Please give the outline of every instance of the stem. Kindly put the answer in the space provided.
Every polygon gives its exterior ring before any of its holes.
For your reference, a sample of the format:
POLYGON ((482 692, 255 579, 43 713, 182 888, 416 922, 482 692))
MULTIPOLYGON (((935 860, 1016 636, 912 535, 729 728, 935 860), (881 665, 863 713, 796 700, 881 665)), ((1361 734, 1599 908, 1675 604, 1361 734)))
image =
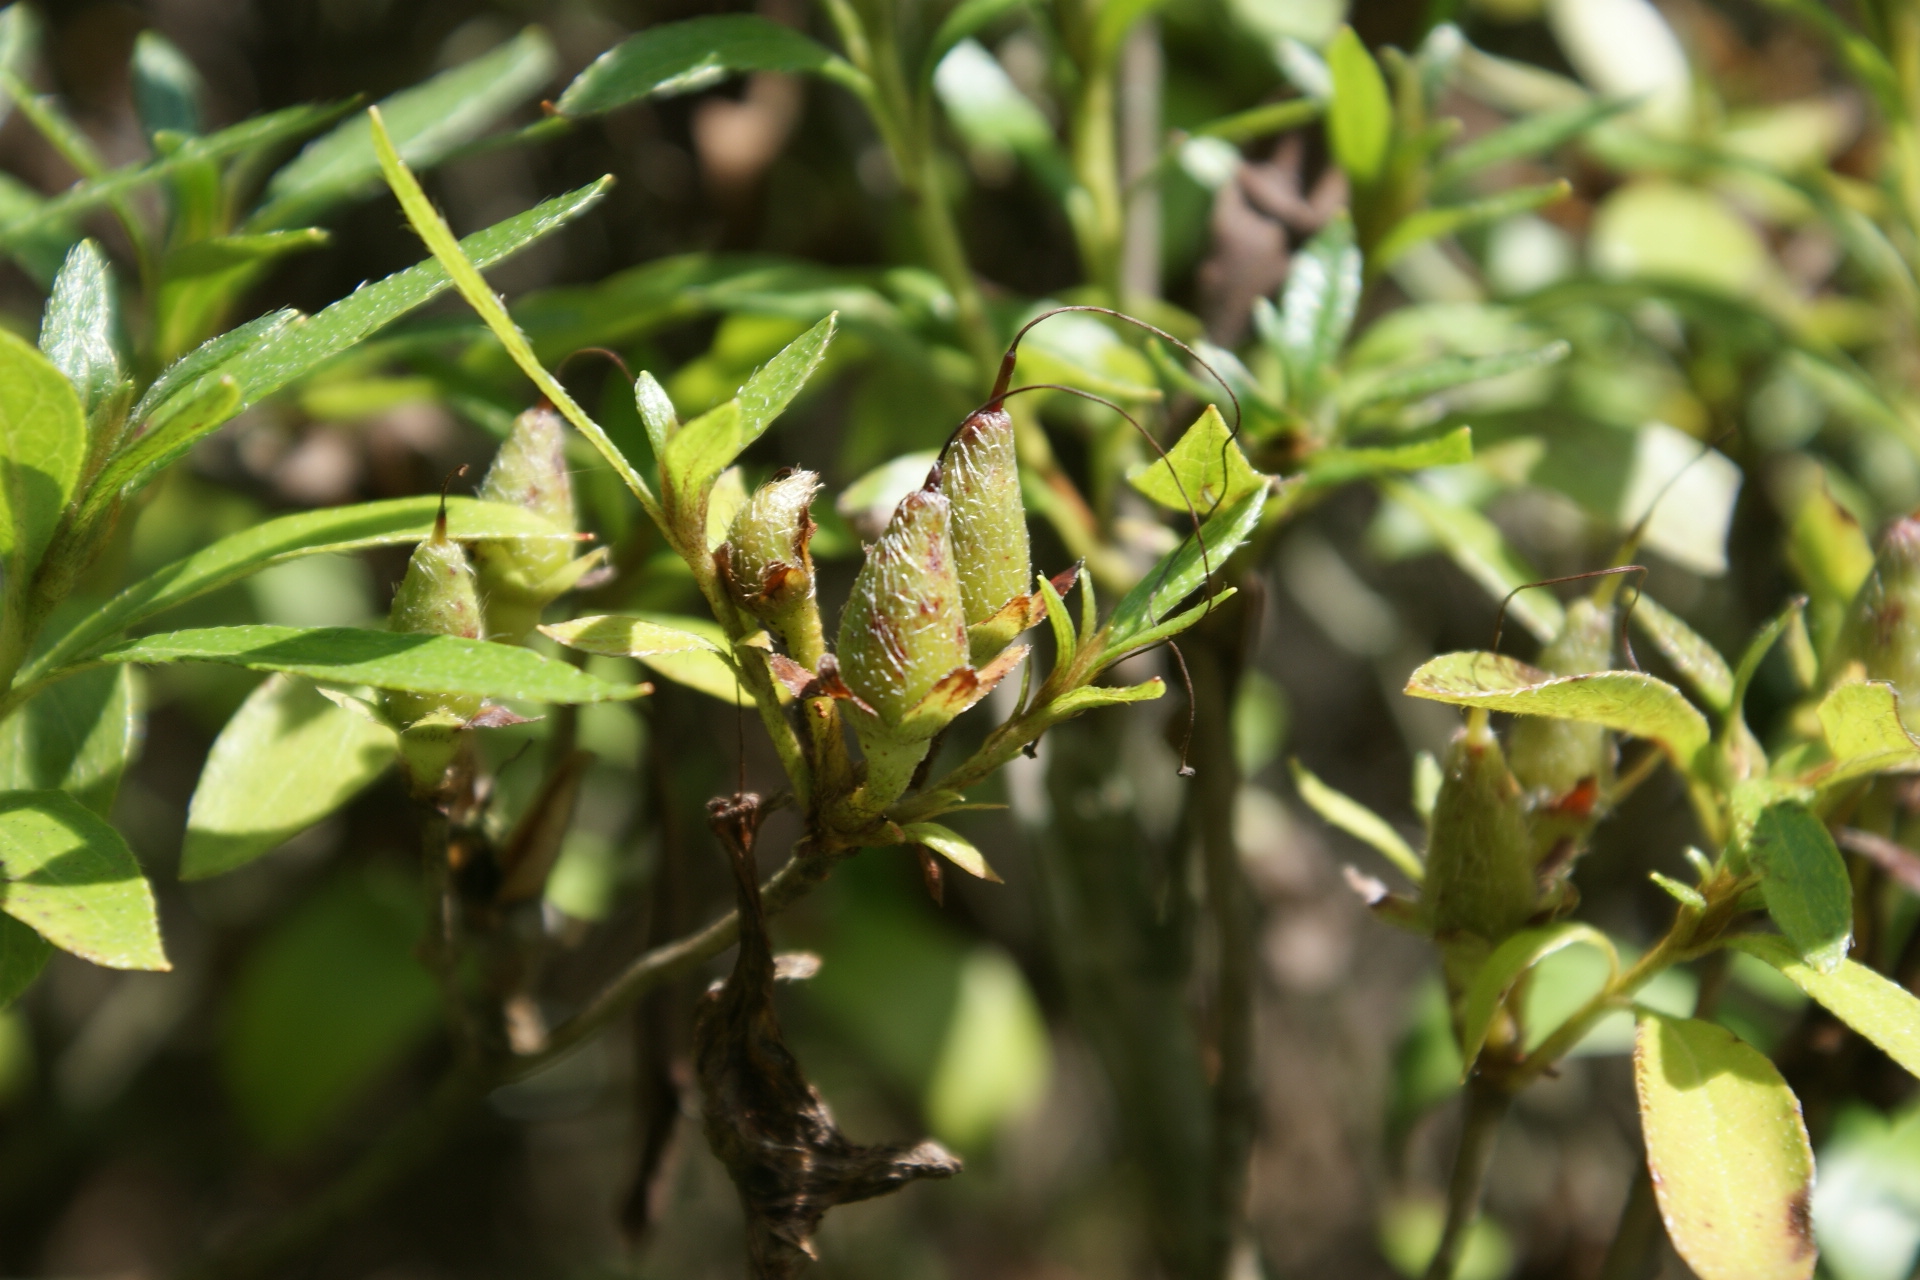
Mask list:
POLYGON ((1510 1092, 1478 1077, 1467 1087, 1467 1111, 1449 1188, 1446 1221, 1438 1247, 1424 1275, 1424 1280, 1453 1280, 1469 1228, 1477 1217, 1498 1129, 1511 1101, 1510 1092))
POLYGON ((1159 167, 1162 150, 1162 96, 1164 64, 1157 22, 1150 18, 1137 24, 1122 49, 1119 92, 1120 157, 1124 182, 1124 220, 1118 272, 1119 294, 1123 307, 1159 297, 1160 290, 1162 221, 1161 193, 1153 178, 1159 167))

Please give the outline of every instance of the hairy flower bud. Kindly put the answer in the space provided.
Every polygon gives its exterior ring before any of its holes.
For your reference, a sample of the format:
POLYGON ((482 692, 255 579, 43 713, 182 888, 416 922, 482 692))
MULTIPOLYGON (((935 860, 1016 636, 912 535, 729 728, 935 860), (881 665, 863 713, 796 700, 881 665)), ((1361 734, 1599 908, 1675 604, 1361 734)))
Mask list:
POLYGON ((887 529, 869 549, 841 618, 837 649, 840 670, 848 686, 872 709, 884 725, 895 726, 949 673, 968 664, 968 645, 950 530, 950 504, 933 485, 910 494, 898 506, 887 529))
MULTIPOLYGON (((1522 786, 1552 804, 1572 794, 1584 782, 1609 783, 1613 770, 1613 749, 1610 734, 1603 726, 1537 716, 1517 717, 1507 738, 1512 770, 1522 786)), ((1561 633, 1543 649, 1537 665, 1552 675, 1567 677, 1611 668, 1615 619, 1613 610, 1581 598, 1570 605, 1561 633)))
MULTIPOLYGON (((445 635, 476 639, 481 637, 481 611, 472 568, 462 547, 447 537, 445 514, 443 510, 431 538, 417 545, 390 608, 390 629, 399 633, 445 635)), ((431 791, 454 755, 463 726, 483 709, 480 695, 431 694, 389 690, 386 696, 386 712, 401 730, 401 751, 417 792, 431 791)))
POLYGON ((813 605, 815 582, 809 546, 815 528, 808 509, 821 484, 815 472, 800 470, 774 480, 755 491, 737 513, 729 529, 728 541, 715 554, 737 605, 778 632, 799 661, 811 667, 819 661, 819 616, 813 605))
POLYGON ((1883 539, 1872 570, 1848 608, 1835 651, 1833 665, 1835 677, 1857 662, 1867 679, 1891 682, 1901 695, 1901 716, 1910 730, 1920 727, 1920 518, 1909 516, 1894 523, 1883 539))
MULTIPOLYGON (((517 644, 531 632, 545 606, 572 585, 586 565, 574 573, 574 546, 565 540, 550 538, 516 538, 479 541, 474 547, 474 559, 490 638, 517 644)), ((565 452, 564 424, 557 413, 542 405, 520 414, 478 490, 482 500, 517 506, 546 518, 559 530, 573 532, 577 522, 565 452)))
POLYGON ((941 490, 951 505, 954 556, 974 661, 983 662, 1005 647, 1029 622, 1027 603, 1032 584, 1029 538, 1020 488, 1012 419, 1003 408, 976 411, 962 426, 944 457, 941 490))
POLYGON ((1535 878, 1519 788, 1483 715, 1477 712, 1467 728, 1456 736, 1450 748, 1434 813, 1422 895, 1428 918, 1443 946, 1456 935, 1469 934, 1493 946, 1520 927, 1533 911, 1536 895, 1535 878))

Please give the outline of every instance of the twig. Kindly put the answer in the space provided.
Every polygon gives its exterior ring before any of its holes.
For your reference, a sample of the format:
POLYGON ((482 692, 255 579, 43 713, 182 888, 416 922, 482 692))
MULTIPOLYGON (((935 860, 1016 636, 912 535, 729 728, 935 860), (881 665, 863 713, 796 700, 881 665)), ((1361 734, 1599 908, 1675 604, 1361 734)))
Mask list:
POLYGON ((1449 1188, 1446 1220, 1441 1239, 1423 1280, 1453 1280, 1469 1229, 1477 1217, 1498 1130, 1512 1099, 1507 1090, 1478 1078, 1468 1085, 1466 1117, 1449 1188))

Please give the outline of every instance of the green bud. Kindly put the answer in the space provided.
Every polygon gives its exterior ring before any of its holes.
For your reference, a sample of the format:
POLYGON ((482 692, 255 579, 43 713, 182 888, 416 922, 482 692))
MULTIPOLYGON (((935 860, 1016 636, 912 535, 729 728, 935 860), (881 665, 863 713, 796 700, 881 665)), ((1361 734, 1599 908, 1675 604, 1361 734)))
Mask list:
MULTIPOLYGON (((479 640, 481 633, 481 611, 472 568, 462 547, 447 537, 444 509, 430 539, 417 545, 390 609, 389 628, 399 633, 449 635, 479 640)), ((385 700, 387 714, 401 730, 401 752, 417 792, 432 791, 458 749, 461 727, 481 712, 483 699, 477 695, 451 695, 388 691, 385 700)))
POLYGON ((1906 517, 1894 523, 1883 539, 1872 570, 1848 608, 1834 653, 1834 680, 1846 678, 1846 669, 1857 663, 1867 679, 1891 682, 1900 694, 1902 719, 1910 730, 1920 726, 1920 518, 1906 517))
POLYGON ((1017 467, 1013 421, 1003 408, 977 411, 965 421, 943 459, 941 490, 951 505, 953 550, 974 662, 982 663, 997 653, 1036 618, 1028 608, 1032 577, 1029 538, 1017 467))
POLYGON ((1443 780, 1436 802, 1422 894, 1428 917, 1443 947, 1456 935, 1471 935, 1487 944, 1496 944, 1520 927, 1535 909, 1536 885, 1519 785, 1510 771, 1483 712, 1476 712, 1466 729, 1456 736, 1448 752, 1443 780))
MULTIPOLYGON (((1507 739, 1512 770, 1522 786, 1546 803, 1558 802, 1588 780, 1604 786, 1613 778, 1614 752, 1611 737, 1605 727, 1545 717, 1518 716, 1507 739)), ((1570 605, 1561 634, 1543 649, 1537 665, 1550 674, 1567 677, 1611 668, 1615 622, 1614 611, 1583 598, 1570 605)))
POLYGON ((809 547, 815 526, 809 515, 810 503, 821 486, 817 474, 802 469, 774 480, 755 491, 732 520, 727 541, 715 555, 725 566, 725 575, 735 602, 747 613, 779 631, 791 649, 800 647, 793 632, 800 628, 818 634, 817 614, 810 611, 816 585, 809 547), (795 614, 806 611, 807 619, 795 614))
MULTIPOLYGON (((549 537, 484 540, 474 545, 474 560, 490 638, 518 644, 532 631, 545 607, 576 580, 573 544, 549 537)), ((517 506, 543 516, 561 530, 572 532, 577 523, 565 451, 564 424, 558 414, 543 405, 520 414, 477 492, 482 500, 517 506)))
POLYGON ((967 665, 968 649, 950 528, 950 504, 937 487, 937 474, 928 486, 903 498, 884 533, 869 549, 841 618, 836 654, 844 681, 889 726, 896 726, 948 674, 967 665))

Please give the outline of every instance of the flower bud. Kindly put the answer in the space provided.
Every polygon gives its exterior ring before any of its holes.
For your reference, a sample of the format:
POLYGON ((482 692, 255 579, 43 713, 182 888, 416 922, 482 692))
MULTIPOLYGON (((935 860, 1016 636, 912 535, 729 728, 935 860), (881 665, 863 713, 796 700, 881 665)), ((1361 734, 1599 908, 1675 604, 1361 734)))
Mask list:
MULTIPOLYGON (((474 558, 490 638, 518 644, 533 629, 546 605, 573 584, 577 574, 568 574, 575 563, 572 543, 555 538, 516 538, 479 541, 474 545, 474 558)), ((517 506, 546 518, 560 531, 573 532, 577 523, 565 453, 564 425, 558 414, 543 405, 520 414, 478 490, 482 500, 517 506)))
POLYGON ((974 661, 981 664, 1005 647, 1030 621, 1026 606, 1032 583, 1029 537, 1020 488, 1013 423, 1004 408, 977 411, 966 420, 943 458, 941 490, 951 505, 954 557, 974 661))
MULTIPOLYGON (((818 633, 817 614, 802 620, 795 612, 811 609, 815 585, 809 546, 815 527, 809 513, 810 504, 821 485, 815 472, 800 470, 758 488, 732 520, 727 541, 715 555, 721 560, 733 598, 743 610, 781 633, 791 649, 799 648, 794 633, 798 628, 818 633)), ((798 656, 803 663, 817 662, 817 656, 798 656)))
POLYGON ((1454 738, 1445 763, 1445 773, 1436 802, 1422 894, 1429 920, 1443 946, 1455 935, 1470 934, 1493 946, 1519 928, 1533 912, 1537 889, 1519 787, 1482 712, 1476 712, 1468 727, 1454 738))
POLYGON ((932 484, 903 498, 881 538, 869 548, 842 616, 836 653, 844 680, 887 726, 896 726, 948 673, 967 665, 968 649, 951 537, 949 501, 932 484))
POLYGON ((1920 519, 1909 516, 1894 523, 1883 539, 1872 570, 1850 604, 1835 649, 1830 676, 1837 679, 1850 665, 1858 663, 1867 679, 1891 682, 1901 696, 1901 715, 1909 730, 1920 726, 1920 519))
MULTIPOLYGON (((449 635, 479 640, 481 633, 481 611, 472 568, 462 547, 447 537, 444 509, 431 538, 417 545, 391 606, 389 622, 392 630, 399 633, 449 635)), ((386 712, 401 731, 401 752, 417 792, 431 792, 453 757, 464 725, 482 711, 482 697, 470 694, 433 694, 389 690, 385 698, 386 712)))
MULTIPOLYGON (((1516 717, 1507 742, 1512 771, 1522 786, 1545 804, 1554 804, 1573 794, 1583 782, 1609 783, 1613 775, 1614 753, 1610 733, 1603 726, 1537 716, 1516 717)), ((1543 649, 1537 665, 1551 675, 1568 676, 1610 669, 1615 621, 1613 610, 1583 598, 1570 605, 1561 634, 1543 649)))

